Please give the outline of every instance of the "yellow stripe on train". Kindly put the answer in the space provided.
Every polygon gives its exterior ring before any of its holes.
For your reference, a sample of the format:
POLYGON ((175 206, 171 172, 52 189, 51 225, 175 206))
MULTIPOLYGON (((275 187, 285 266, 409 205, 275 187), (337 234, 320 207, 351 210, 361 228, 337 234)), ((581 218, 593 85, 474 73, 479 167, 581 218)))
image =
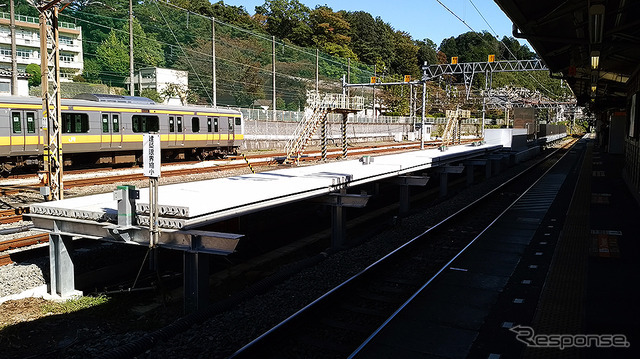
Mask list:
MULTIPOLYGON (((143 141, 143 134, 138 135, 62 135, 62 144, 89 144, 98 143, 121 142, 134 143, 143 141)), ((244 139, 244 134, 238 134, 233 135, 223 134, 216 134, 207 133, 203 134, 183 134, 179 135, 173 134, 161 134, 161 141, 166 142, 185 141, 189 142, 204 141, 216 141, 239 140, 244 139)), ((44 143, 44 136, 0 136, 0 146, 19 145, 36 145, 44 143)))

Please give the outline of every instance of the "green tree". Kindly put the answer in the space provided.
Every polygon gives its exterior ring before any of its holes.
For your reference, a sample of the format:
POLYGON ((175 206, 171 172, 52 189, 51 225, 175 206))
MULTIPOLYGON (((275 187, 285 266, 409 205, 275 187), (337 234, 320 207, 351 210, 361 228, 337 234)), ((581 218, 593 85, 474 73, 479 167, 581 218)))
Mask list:
POLYGON ((124 84, 124 78, 129 71, 128 48, 118 37, 113 29, 108 37, 97 47, 97 61, 101 68, 101 77, 105 78, 110 83, 115 82, 119 84, 124 84))
POLYGON ((162 103, 164 100, 160 94, 156 90, 152 89, 143 89, 140 94, 141 97, 145 97, 150 99, 156 102, 157 103, 162 103))
POLYGON ((265 27, 269 34, 281 39, 288 39, 293 43, 300 46, 307 46, 311 45, 311 29, 309 25, 309 17, 310 9, 306 6, 297 0, 266 0, 264 4, 255 8, 257 14, 264 16, 265 20, 265 27))
POLYGON ((40 65, 36 64, 30 64, 26 66, 25 72, 31 75, 28 80, 28 85, 31 86, 37 86, 41 84, 41 69, 40 65))
POLYGON ((432 40, 429 39, 417 40, 416 39, 415 44, 418 48, 418 52, 417 56, 418 60, 418 65, 422 66, 426 61, 428 65, 438 64, 437 53, 437 46, 432 40))
POLYGON ((343 13, 339 12, 334 12, 330 7, 324 6, 319 6, 310 12, 310 24, 312 32, 312 40, 316 47, 321 49, 328 54, 356 60, 357 56, 350 48, 351 38, 349 35, 350 27, 349 23, 343 18, 343 13))
POLYGON ((408 33, 400 31, 396 31, 393 35, 394 44, 393 42, 394 57, 392 59, 390 64, 392 72, 401 75, 416 75, 419 73, 418 62, 418 57, 417 57, 419 48, 415 45, 413 40, 408 33))
POLYGON ((372 65, 378 65, 378 69, 382 71, 385 66, 390 64, 394 56, 394 30, 379 17, 374 19, 368 12, 348 12, 345 17, 351 25, 351 46, 360 61, 372 65))

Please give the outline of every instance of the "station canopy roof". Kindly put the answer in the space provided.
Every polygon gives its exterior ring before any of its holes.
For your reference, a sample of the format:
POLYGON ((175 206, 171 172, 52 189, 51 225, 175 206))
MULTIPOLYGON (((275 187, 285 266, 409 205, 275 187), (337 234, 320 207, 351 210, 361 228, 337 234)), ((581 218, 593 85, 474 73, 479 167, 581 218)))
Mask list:
POLYGON ((514 23, 514 36, 527 39, 554 75, 563 76, 576 95, 579 104, 588 106, 595 111, 627 107, 627 88, 629 80, 640 68, 640 0, 567 0, 563 1, 551 0, 494 0, 514 23))

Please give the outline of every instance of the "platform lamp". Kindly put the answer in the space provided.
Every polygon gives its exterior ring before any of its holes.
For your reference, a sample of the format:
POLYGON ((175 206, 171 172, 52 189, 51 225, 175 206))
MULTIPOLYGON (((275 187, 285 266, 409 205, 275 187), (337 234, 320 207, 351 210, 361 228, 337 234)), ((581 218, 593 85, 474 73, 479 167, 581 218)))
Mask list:
POLYGON ((591 69, 594 70, 598 70, 600 61, 600 51, 594 51, 591 51, 590 55, 591 61, 591 69))

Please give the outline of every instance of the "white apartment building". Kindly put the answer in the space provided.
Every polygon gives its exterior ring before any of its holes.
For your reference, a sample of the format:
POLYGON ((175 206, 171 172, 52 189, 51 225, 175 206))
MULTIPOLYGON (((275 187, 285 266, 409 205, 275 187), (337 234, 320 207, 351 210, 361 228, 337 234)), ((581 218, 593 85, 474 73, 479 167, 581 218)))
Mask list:
MULTIPOLYGON (((81 27, 72 23, 58 22, 60 55, 61 81, 70 81, 73 76, 82 73, 83 67, 83 52, 81 27)), ((40 44, 39 21, 38 17, 24 16, 15 14, 16 34, 16 52, 18 69, 19 73, 24 73, 27 65, 32 64, 41 65, 40 50, 40 44)), ((10 14, 5 12, 0 12, 0 70, 6 70, 11 71, 11 47, 10 14)))
MULTIPOLYGON (((162 95, 168 88, 173 87, 176 93, 170 97, 165 97, 164 103, 175 105, 182 105, 185 98, 188 87, 188 71, 184 71, 164 68, 152 67, 139 69, 134 75, 134 82, 135 94, 139 95, 142 90, 149 89, 154 90, 162 95)), ((128 77, 126 83, 130 90, 130 80, 128 77)))

